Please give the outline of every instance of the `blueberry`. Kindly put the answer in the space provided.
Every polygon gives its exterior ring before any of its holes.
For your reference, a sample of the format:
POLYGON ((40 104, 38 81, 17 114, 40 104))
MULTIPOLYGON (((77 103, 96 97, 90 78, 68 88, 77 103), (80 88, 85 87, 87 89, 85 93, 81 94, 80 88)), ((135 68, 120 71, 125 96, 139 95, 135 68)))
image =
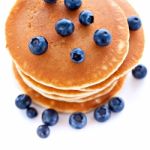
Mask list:
POLYGON ((136 16, 130 16, 132 17, 128 17, 128 21, 129 29, 133 31, 135 31, 139 29, 142 25, 140 18, 136 16))
POLYGON ((40 55, 46 52, 48 48, 48 44, 47 40, 43 37, 42 36, 38 36, 33 38, 32 38, 30 42, 29 41, 29 45, 28 45, 31 52, 36 55, 40 55))
POLYGON ((117 97, 113 97, 109 102, 109 107, 112 112, 121 112, 123 110, 124 106, 124 102, 121 98, 117 97))
POLYGON ((35 118, 38 114, 37 110, 35 108, 31 107, 29 107, 26 112, 27 116, 32 119, 33 118, 35 118))
POLYGON ((55 29, 58 34, 62 36, 67 36, 71 35, 74 31, 75 28, 73 22, 67 19, 62 19, 58 21, 55 26, 55 29))
POLYGON ((49 109, 45 110, 42 114, 42 119, 43 123, 49 126, 53 126, 58 122, 59 118, 58 114, 55 110, 51 109, 49 109))
POLYGON ((28 106, 30 106, 32 101, 30 97, 28 95, 22 94, 23 95, 19 95, 16 99, 15 102, 16 106, 20 109, 26 109, 30 107, 28 106))
POLYGON ((96 32, 94 34, 94 39, 95 43, 99 46, 106 46, 110 44, 112 40, 112 38, 111 34, 108 30, 104 29, 98 29, 100 30, 96 30, 96 32))
POLYGON ((46 125, 40 125, 37 129, 37 133, 40 138, 47 138, 49 136, 50 132, 50 128, 46 125))
POLYGON ((137 79, 144 79, 142 78, 146 77, 147 73, 147 68, 143 65, 139 65, 132 70, 132 75, 137 79))
POLYGON ((105 122, 110 118, 111 114, 111 112, 108 106, 109 105, 104 105, 102 106, 97 108, 94 112, 94 118, 99 122, 105 122))
POLYGON ((71 10, 73 10, 77 9, 81 6, 82 2, 82 0, 64 0, 64 3, 67 8, 71 10))
POLYGON ((74 113, 70 116, 69 120, 69 124, 74 128, 77 129, 81 129, 86 126, 87 122, 87 118, 86 115, 80 112, 76 112, 78 113, 74 113))
POLYGON ((93 23, 94 21, 94 17, 92 12, 88 10, 85 10, 81 12, 79 16, 79 20, 81 24, 85 25, 89 25, 93 23))
POLYGON ((85 57, 85 54, 83 50, 79 48, 76 48, 72 50, 70 54, 71 60, 76 63, 80 63, 84 61, 85 57))
POLYGON ((56 3, 57 0, 43 0, 47 3, 52 4, 56 3))

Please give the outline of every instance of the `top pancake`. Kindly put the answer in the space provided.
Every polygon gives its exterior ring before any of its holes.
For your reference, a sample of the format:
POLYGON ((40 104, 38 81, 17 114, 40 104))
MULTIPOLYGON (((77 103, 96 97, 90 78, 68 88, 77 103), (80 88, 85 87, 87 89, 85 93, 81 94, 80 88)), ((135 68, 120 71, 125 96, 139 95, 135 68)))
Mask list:
MULTIPOLYGON (((136 66, 142 56, 144 49, 144 42, 145 44, 144 36, 144 32, 142 27, 138 30, 134 31, 130 31, 129 49, 128 55, 127 56, 125 60, 121 66, 113 75, 103 82, 99 84, 97 84, 93 86, 88 87, 84 89, 81 90, 83 91, 94 91, 112 83, 115 80, 119 78, 124 75, 134 67, 136 66)), ((125 0, 114 0, 121 8, 124 12, 127 18, 130 16, 139 16, 138 14, 132 6, 125 0)))
POLYGON ((83 1, 81 8, 76 11, 69 11, 64 5, 63 0, 58 0, 55 5, 49 5, 40 0, 19 0, 14 7, 7 21, 6 30, 7 46, 13 59, 15 64, 21 68, 22 72, 29 76, 33 79, 42 84, 57 88, 64 89, 77 89, 87 87, 103 81, 115 72, 120 66, 123 62, 128 52, 128 45, 129 35, 128 26, 125 15, 118 5, 111 0, 87 0, 83 1), (44 36, 47 40, 49 44, 48 51, 44 54, 40 56, 33 55, 28 48, 28 44, 31 38, 39 35, 44 36), (67 18, 73 21, 75 25, 75 32, 71 36, 67 37, 62 37, 57 34, 55 30, 55 23, 62 18, 67 18), (93 40, 93 35, 96 30, 102 28, 108 29, 111 33, 113 38, 112 42, 109 46, 105 47, 101 47, 97 46, 93 40), (93 12, 95 19, 94 24, 87 27, 84 26, 79 23, 78 18, 81 11, 86 9, 93 12), (76 64, 71 61, 69 56, 72 49, 77 47, 80 47, 85 51, 86 57, 84 62, 80 64, 76 64))

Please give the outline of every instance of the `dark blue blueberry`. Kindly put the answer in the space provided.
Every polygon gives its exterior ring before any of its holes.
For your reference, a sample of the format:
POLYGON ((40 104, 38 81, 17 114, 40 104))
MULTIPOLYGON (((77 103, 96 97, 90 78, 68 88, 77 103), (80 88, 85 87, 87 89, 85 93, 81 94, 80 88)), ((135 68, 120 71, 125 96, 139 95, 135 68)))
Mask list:
POLYGON ((32 101, 30 97, 28 95, 22 94, 23 95, 19 95, 16 99, 15 102, 16 106, 20 109, 26 109, 30 107, 28 106, 30 106, 32 101))
POLYGON ((109 107, 112 112, 121 112, 123 110, 124 106, 124 102, 121 98, 117 97, 113 97, 109 102, 109 107))
POLYGON ((32 38, 30 42, 29 43, 29 48, 32 53, 36 55, 40 55, 46 52, 48 48, 48 43, 46 39, 45 38, 41 36, 37 36, 37 37, 32 38))
POLYGON ((64 2, 65 6, 71 10, 73 10, 77 9, 81 6, 82 2, 82 0, 64 0, 64 2))
POLYGON ((98 107, 94 112, 94 118, 99 122, 105 122, 110 118, 111 114, 111 112, 108 106, 109 105, 103 105, 105 106, 98 107))
POLYGON ((99 46, 106 46, 110 44, 112 40, 112 38, 111 34, 108 30, 104 29, 98 29, 100 30, 96 30, 96 32, 94 34, 94 39, 95 43, 99 46))
POLYGON ((47 138, 49 136, 50 132, 50 128, 46 125, 40 125, 37 129, 37 133, 40 138, 47 138))
POLYGON ((33 118, 35 118, 38 114, 37 110, 35 108, 31 107, 29 107, 26 112, 27 116, 32 119, 33 118))
POLYGON ((70 116, 69 120, 69 124, 74 128, 77 129, 81 129, 86 126, 87 122, 87 118, 86 115, 80 112, 76 112, 78 113, 74 113, 70 116))
POLYGON ((42 114, 42 119, 43 123, 49 126, 53 126, 57 123, 59 119, 59 115, 58 114, 55 110, 52 109, 49 109, 45 110, 42 114))
POLYGON ((70 54, 71 60, 76 63, 80 63, 84 61, 85 57, 85 54, 83 50, 79 48, 76 48, 72 50, 70 54))
POLYGON ((56 3, 57 0, 43 0, 47 3, 52 4, 56 3))
POLYGON ((140 18, 136 16, 132 16, 128 18, 128 22, 129 28, 130 30, 134 31, 138 30, 141 26, 142 24, 140 18))
POLYGON ((67 36, 71 35, 74 31, 75 28, 73 22, 67 19, 62 19, 58 21, 55 26, 55 29, 58 34, 62 36, 67 36))
POLYGON ((137 79, 144 79, 142 78, 146 77, 147 73, 147 68, 143 65, 139 65, 133 69, 132 72, 133 76, 137 79))
POLYGON ((92 12, 88 10, 85 10, 81 12, 79 16, 79 20, 81 24, 85 25, 89 25, 93 23, 94 21, 94 16, 92 12))

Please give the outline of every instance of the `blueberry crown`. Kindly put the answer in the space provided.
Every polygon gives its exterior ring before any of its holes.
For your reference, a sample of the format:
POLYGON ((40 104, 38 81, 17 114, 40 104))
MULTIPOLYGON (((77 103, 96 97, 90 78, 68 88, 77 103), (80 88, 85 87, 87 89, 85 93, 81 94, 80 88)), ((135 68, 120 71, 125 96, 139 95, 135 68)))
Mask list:
MULTIPOLYGON (((29 43, 29 48, 32 53, 36 55, 40 55, 45 53, 47 51, 48 47, 48 42, 45 37, 41 36, 37 36, 33 38, 32 38, 29 43)), ((69 36, 74 33, 75 29, 75 25, 74 25, 73 21, 70 20, 65 18, 61 18, 63 19, 58 20, 55 25, 55 29, 57 34, 63 37, 69 36)), ((96 45, 102 47, 110 45, 112 41, 112 37, 111 32, 106 29, 97 29, 93 35, 93 39, 96 45)), ((79 15, 79 20, 80 24, 86 27, 87 26, 89 26, 94 23, 94 15, 92 11, 88 10, 82 10, 79 15)), ((71 51, 70 56, 72 62, 76 63, 80 63, 84 61, 85 57, 85 52, 80 48, 75 48, 71 51)), ((74 11, 80 8, 83 2, 81 1, 83 0, 64 0, 64 4, 66 8, 72 11, 74 11)), ((139 18, 135 16, 132 16, 128 18, 128 22, 130 30, 138 30, 141 26, 141 22, 139 18)), ((44 0, 44 2, 50 5, 51 4, 56 5, 57 1, 58 0, 44 0)))

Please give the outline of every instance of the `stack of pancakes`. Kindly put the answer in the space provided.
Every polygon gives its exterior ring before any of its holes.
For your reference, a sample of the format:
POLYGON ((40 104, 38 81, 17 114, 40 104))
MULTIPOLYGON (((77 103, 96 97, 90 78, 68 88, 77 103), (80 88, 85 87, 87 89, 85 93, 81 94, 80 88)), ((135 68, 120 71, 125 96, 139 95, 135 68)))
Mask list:
POLYGON ((31 96, 34 102, 45 107, 54 109, 61 112, 87 112, 105 103, 122 88, 126 75, 138 62, 142 55, 144 47, 144 35, 142 27, 136 31, 129 31, 129 28, 127 18, 131 16, 139 16, 136 12, 126 0, 84 0, 82 5, 77 11, 69 11, 64 5, 63 0, 58 0, 57 4, 51 5, 46 4, 41 0, 18 0, 16 3, 9 16, 6 25, 6 34, 7 46, 12 57, 13 61, 13 67, 16 78, 25 92, 26 93, 31 96), (28 44, 31 38, 39 35, 46 37, 49 45, 48 50, 45 54, 38 56, 34 55, 29 51, 28 44), (74 22, 76 30, 72 35, 64 38, 57 34, 54 28, 56 22, 62 18, 68 18, 74 22), (111 45, 104 47, 100 47, 95 44, 92 38, 95 29, 106 28, 111 32, 113 38, 111 45), (81 11, 86 9, 86 10, 90 10, 94 13, 95 21, 90 27, 85 27, 80 24, 78 20, 78 17, 81 11), (85 61, 79 64, 75 64, 69 59, 70 50, 76 47, 79 47, 85 50, 86 56, 85 61))

